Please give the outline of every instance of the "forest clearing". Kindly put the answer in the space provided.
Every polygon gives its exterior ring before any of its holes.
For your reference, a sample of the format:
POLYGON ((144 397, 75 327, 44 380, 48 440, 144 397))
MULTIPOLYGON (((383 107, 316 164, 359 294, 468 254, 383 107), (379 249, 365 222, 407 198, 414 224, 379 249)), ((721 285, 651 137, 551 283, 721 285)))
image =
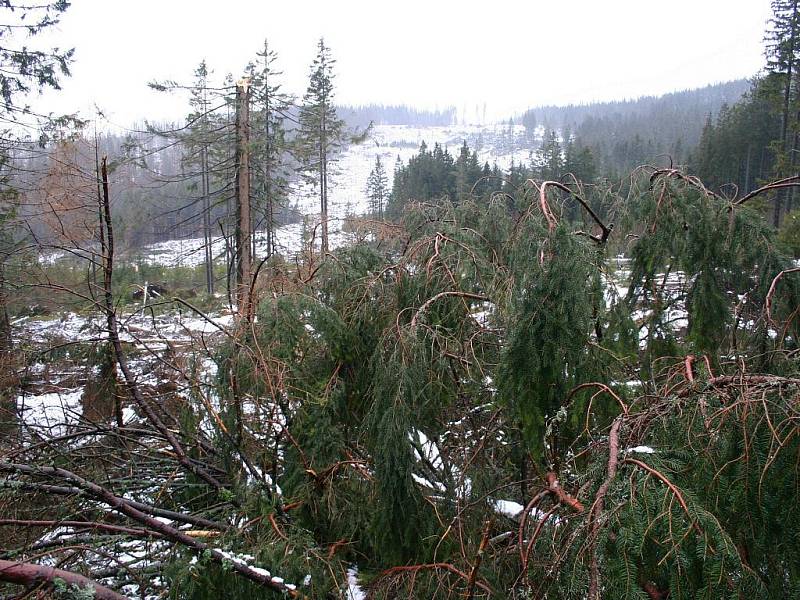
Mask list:
POLYGON ((336 59, 319 37, 302 97, 285 91, 279 55, 265 40, 237 78, 217 75, 203 59, 188 81, 148 80, 155 97, 181 97, 181 117, 120 127, 104 116, 47 115, 26 104, 30 92, 61 88, 78 60, 69 49, 31 50, 77 7, 62 1, 29 6, 1 1, 1 47, 0 248, 0 598, 123 599, 307 598, 564 599, 790 598, 800 595, 800 345, 800 172, 800 15, 796 0, 775 0, 766 29, 766 65, 752 78, 630 100, 535 106, 492 120, 484 106, 422 108, 408 104, 339 104, 336 59))

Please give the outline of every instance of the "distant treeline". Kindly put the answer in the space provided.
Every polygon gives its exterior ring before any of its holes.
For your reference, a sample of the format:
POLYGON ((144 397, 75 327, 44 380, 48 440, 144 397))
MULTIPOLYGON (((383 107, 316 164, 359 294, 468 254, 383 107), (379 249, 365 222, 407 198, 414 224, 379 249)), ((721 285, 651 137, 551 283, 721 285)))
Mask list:
MULTIPOLYGON (((486 200, 499 192, 503 193, 509 209, 520 211, 529 203, 525 196, 525 182, 530 179, 543 180, 560 180, 569 173, 579 181, 591 184, 597 181, 597 170, 591 150, 578 144, 573 139, 563 145, 553 130, 547 130, 538 149, 532 152, 528 163, 512 162, 508 169, 502 171, 495 162, 491 167, 488 162, 480 163, 477 152, 469 147, 465 140, 456 156, 451 155, 446 147, 436 144, 431 151, 424 141, 417 154, 404 163, 398 160, 394 172, 393 187, 387 209, 389 215, 397 217, 404 211, 409 203, 434 201, 445 198, 456 203, 471 199, 481 199, 486 200)), ((605 185, 597 190, 586 188, 585 198, 597 213, 603 214, 605 209, 602 203, 605 185)), ((567 208, 566 217, 572 220, 578 219, 577 205, 573 203, 567 208)))
POLYGON ((671 93, 657 97, 645 97, 633 100, 562 106, 548 106, 532 108, 523 114, 522 122, 529 131, 540 127, 562 131, 564 140, 572 136, 584 146, 590 148, 596 159, 600 172, 611 175, 627 173, 636 166, 657 161, 663 164, 667 157, 657 158, 661 155, 669 155, 675 163, 687 163, 691 152, 697 146, 709 115, 716 116, 724 106, 736 103, 750 88, 750 82, 743 79, 697 89, 671 93))
POLYGON ((456 119, 456 110, 454 106, 434 110, 418 109, 404 105, 387 105, 369 104, 356 106, 341 106, 337 108, 337 113, 350 127, 361 128, 368 126, 371 122, 377 125, 405 125, 425 127, 430 126, 447 126, 453 124, 456 119))
POLYGON ((691 168, 709 187, 729 193, 737 191, 742 195, 769 180, 778 178, 783 170, 791 166, 791 159, 785 164, 780 164, 781 115, 779 109, 782 99, 779 78, 773 74, 754 81, 752 88, 736 103, 731 106, 724 106, 714 118, 708 116, 698 145, 692 155, 691 168))

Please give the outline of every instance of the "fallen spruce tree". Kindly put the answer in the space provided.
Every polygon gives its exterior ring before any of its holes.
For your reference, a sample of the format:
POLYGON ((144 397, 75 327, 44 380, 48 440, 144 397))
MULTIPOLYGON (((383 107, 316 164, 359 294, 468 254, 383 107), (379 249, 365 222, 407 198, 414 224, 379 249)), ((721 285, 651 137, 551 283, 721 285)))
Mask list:
MULTIPOLYGON (((338 597, 356 575, 370 598, 653 598, 792 597, 800 592, 797 509, 800 378, 797 362, 800 295, 796 267, 783 255, 749 198, 721 198, 678 170, 641 170, 633 176, 625 197, 599 206, 590 189, 558 182, 526 182, 516 193, 408 206, 400 223, 375 225, 371 241, 321 256, 310 252, 293 266, 273 261, 252 287, 256 318, 240 317, 211 354, 218 370, 211 387, 177 364, 186 389, 169 411, 138 392, 135 377, 127 380, 129 401, 142 406, 138 424, 87 424, 59 439, 11 441, 3 450, 1 503, 16 542, 0 559, 22 563, 67 560, 75 572, 120 593, 181 598, 338 597), (578 223, 561 217, 580 206, 578 223), (44 535, 65 521, 60 537, 44 535)), ((113 302, 105 302, 111 332, 114 328, 113 302)))

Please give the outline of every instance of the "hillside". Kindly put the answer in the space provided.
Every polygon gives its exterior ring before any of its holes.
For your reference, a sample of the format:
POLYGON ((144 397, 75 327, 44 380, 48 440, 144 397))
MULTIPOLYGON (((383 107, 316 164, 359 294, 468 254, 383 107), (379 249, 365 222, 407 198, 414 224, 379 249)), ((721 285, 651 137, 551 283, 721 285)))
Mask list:
POLYGON ((749 81, 743 79, 692 90, 679 91, 661 96, 652 96, 629 100, 561 106, 546 106, 531 108, 522 115, 522 123, 529 129, 540 127, 571 132, 580 143, 590 148, 600 160, 602 169, 622 173, 644 163, 653 162, 660 154, 668 154, 678 163, 685 163, 690 152, 699 142, 703 127, 709 115, 716 116, 723 105, 731 105, 738 101, 751 85, 749 81))

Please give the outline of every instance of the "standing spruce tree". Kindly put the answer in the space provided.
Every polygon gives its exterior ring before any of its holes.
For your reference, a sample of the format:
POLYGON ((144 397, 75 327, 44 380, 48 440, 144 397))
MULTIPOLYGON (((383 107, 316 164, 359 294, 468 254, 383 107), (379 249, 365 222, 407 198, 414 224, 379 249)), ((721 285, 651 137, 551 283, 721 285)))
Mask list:
POLYGON ((209 148, 211 132, 209 115, 208 74, 207 64, 203 60, 195 71, 195 84, 191 91, 191 97, 190 101, 193 111, 189 116, 189 122, 194 124, 191 130, 191 135, 186 139, 187 161, 196 163, 200 184, 203 225, 206 290, 209 295, 214 293, 213 259, 212 244, 209 157, 209 148))
POLYGON ((252 123, 252 175, 256 201, 255 210, 261 213, 253 221, 254 229, 263 228, 266 234, 267 255, 271 256, 276 250, 275 232, 277 225, 277 214, 284 205, 287 197, 287 175, 284 159, 287 148, 284 124, 284 120, 291 102, 290 97, 281 92, 281 86, 278 79, 283 73, 275 68, 277 53, 269 47, 268 41, 264 40, 264 51, 257 53, 257 62, 248 66, 250 76, 252 101, 255 109, 251 117, 252 123))
MULTIPOLYGON (((482 174, 476 151, 471 152, 465 140, 460 149, 460 151, 455 163, 455 199, 460 201, 466 199, 472 192, 472 188, 480 178, 482 174)), ((509 125, 511 126, 513 132, 513 125, 509 125)))
POLYGON ((153 133, 167 140, 169 144, 178 144, 182 150, 180 181, 189 180, 189 191, 193 192, 188 202, 176 210, 188 210, 193 219, 200 219, 204 242, 205 285, 207 294, 213 293, 215 285, 213 270, 213 252, 214 232, 219 227, 222 213, 218 206, 226 203, 230 194, 229 183, 232 177, 233 127, 229 105, 232 101, 227 92, 209 85, 209 70, 204 59, 194 71, 194 81, 189 85, 182 85, 173 81, 149 83, 151 89, 164 92, 189 90, 190 111, 183 127, 172 130, 150 129, 153 133))
POLYGON ((541 180, 558 180, 562 174, 564 166, 564 160, 561 144, 555 131, 551 129, 545 131, 540 148, 535 152, 534 159, 534 168, 541 180))
POLYGON ((366 192, 369 202, 370 212, 374 215, 383 220, 383 213, 385 204, 389 196, 388 179, 384 168, 379 156, 377 156, 375 164, 367 180, 366 192))
MULTIPOLYGON (((773 16, 766 39, 767 70, 780 80, 780 104, 781 126, 780 137, 775 143, 778 158, 776 175, 785 177, 794 174, 796 161, 795 154, 800 140, 798 126, 798 97, 797 82, 800 78, 798 72, 798 58, 800 58, 800 21, 798 13, 798 0, 773 0, 772 4, 773 16)), ((773 226, 779 227, 784 208, 791 210, 791 191, 780 189, 775 200, 773 212, 773 226)))
POLYGON ((709 114, 698 145, 691 154, 690 163, 704 183, 715 189, 732 182, 744 194, 758 187, 758 182, 768 180, 778 167, 776 152, 781 153, 774 141, 780 140, 781 118, 774 108, 774 93, 780 83, 775 75, 771 74, 754 81, 751 89, 741 99, 728 110, 721 111, 715 122, 709 114))
POLYGON ((330 49, 324 44, 324 39, 320 37, 317 55, 312 64, 309 83, 299 115, 300 127, 297 136, 298 153, 302 161, 302 171, 306 180, 318 189, 320 204, 320 215, 322 231, 322 253, 329 252, 328 224, 328 209, 330 174, 330 165, 343 142, 345 124, 337 115, 334 103, 334 90, 333 85, 335 60, 331 56, 330 49))

